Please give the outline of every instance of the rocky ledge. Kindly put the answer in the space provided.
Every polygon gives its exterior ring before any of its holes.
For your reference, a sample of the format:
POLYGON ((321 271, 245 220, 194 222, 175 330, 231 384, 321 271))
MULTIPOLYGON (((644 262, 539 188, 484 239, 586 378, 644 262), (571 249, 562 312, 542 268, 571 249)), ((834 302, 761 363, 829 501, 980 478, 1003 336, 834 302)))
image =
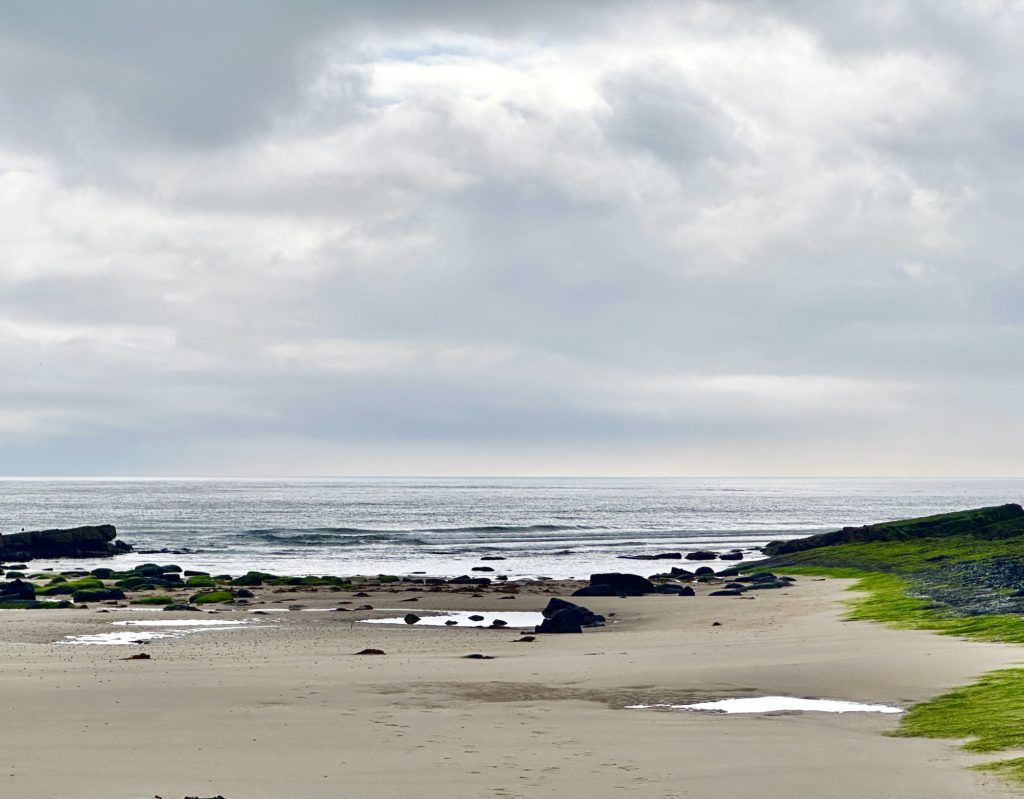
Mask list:
POLYGON ((0 535, 0 561, 27 561, 40 558, 87 557, 105 557, 132 551, 132 546, 116 539, 116 529, 112 524, 61 529, 31 531, 0 535))

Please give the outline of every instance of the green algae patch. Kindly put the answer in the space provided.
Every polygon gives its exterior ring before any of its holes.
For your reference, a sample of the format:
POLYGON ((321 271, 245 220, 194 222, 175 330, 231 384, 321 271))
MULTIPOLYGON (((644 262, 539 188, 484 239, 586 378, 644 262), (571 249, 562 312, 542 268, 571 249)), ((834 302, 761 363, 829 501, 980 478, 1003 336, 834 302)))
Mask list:
POLYGON ((148 596, 144 597, 141 597, 131 600, 130 605, 156 606, 160 606, 173 604, 174 600, 168 596, 148 596))
POLYGON ((202 575, 197 575, 186 578, 184 585, 191 587, 215 587, 215 582, 211 577, 202 575))
POLYGON ((189 601, 194 604, 210 604, 228 602, 234 598, 230 592, 226 591, 216 591, 194 595, 189 601))
POLYGON ((968 739, 962 748, 974 752, 994 752, 1009 749, 1024 748, 1024 704, 1020 701, 1024 692, 1024 669, 1002 669, 985 674, 975 683, 954 690, 928 701, 913 706, 902 717, 900 727, 890 735, 900 737, 920 737, 950 739, 968 739))
POLYGON ((1020 785, 1024 785, 1024 758, 1015 758, 1008 760, 991 762, 970 766, 971 770, 993 773, 1010 782, 1020 785))

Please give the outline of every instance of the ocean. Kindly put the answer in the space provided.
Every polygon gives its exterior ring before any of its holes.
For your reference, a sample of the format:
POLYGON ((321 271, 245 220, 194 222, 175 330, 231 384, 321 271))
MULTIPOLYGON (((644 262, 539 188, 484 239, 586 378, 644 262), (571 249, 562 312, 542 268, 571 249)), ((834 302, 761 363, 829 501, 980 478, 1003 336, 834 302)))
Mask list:
POLYGON ((592 572, 615 570, 650 572, 668 569, 669 564, 622 561, 618 556, 677 551, 741 549, 750 560, 766 542, 892 519, 1019 501, 1024 495, 1023 479, 656 479, 484 478, 406 479, 0 479, 0 532, 106 523, 115 524, 120 538, 142 550, 193 550, 193 554, 125 555, 110 561, 74 561, 85 566, 114 565, 119 568, 150 561, 219 573, 239 573, 252 569, 291 575, 407 574, 415 571, 443 577, 468 573, 472 566, 489 565, 509 576, 587 577, 592 572), (481 564, 481 556, 502 556, 507 560, 481 564))

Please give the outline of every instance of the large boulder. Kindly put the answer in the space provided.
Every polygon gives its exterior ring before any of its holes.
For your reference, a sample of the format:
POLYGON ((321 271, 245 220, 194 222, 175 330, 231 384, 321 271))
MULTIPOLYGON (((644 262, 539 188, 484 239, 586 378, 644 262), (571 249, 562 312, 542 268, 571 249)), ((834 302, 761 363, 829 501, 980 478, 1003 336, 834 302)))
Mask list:
POLYGON ((715 559, 719 556, 716 552, 703 550, 687 553, 685 557, 688 560, 710 560, 715 559))
POLYGON ((647 579, 639 575, 624 573, 598 573, 590 575, 590 586, 579 589, 572 594, 576 596, 639 596, 654 592, 654 585, 647 579))
POLYGON ((545 620, 535 628, 535 633, 581 633, 584 627, 591 627, 602 626, 605 620, 603 616, 595 614, 585 607, 557 598, 552 598, 542 612, 545 620))
POLYGON ((35 586, 20 579, 15 579, 12 581, 4 583, 0 583, 0 597, 3 601, 16 600, 34 600, 36 596, 35 586))

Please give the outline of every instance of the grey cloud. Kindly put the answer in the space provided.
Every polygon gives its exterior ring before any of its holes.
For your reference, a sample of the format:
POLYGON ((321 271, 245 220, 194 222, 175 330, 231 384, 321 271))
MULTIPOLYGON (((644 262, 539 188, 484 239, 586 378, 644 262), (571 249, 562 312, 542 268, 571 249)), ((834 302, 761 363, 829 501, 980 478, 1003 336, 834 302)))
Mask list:
POLYGON ((351 452, 372 453, 393 473, 431 448, 450 453, 438 471, 458 471, 458 456, 497 473, 527 450, 550 454, 553 472, 600 451, 608 472, 670 462, 673 451, 736 474, 819 461, 823 473, 867 467, 898 441, 910 471, 976 469, 984 456, 963 454, 962 437, 975 436, 993 464, 1006 464, 1005 447, 987 428, 1018 434, 1021 273, 1015 230, 1020 209, 1015 74, 1020 59, 992 19, 956 26, 966 12, 905 1, 885 15, 862 3, 823 12, 821 4, 570 3, 467 5, 463 3, 113 3, 9 4, 0 9, 4 42, 0 106, 11 122, 0 137, 0 209, 18 222, 0 230, 0 365, 0 472, 171 472, 237 469, 237 451, 253 471, 303 473, 303 459, 352 473, 351 452), (750 64, 733 49, 738 36, 760 48, 750 64), (715 68, 697 69, 685 59, 696 46, 715 68))

